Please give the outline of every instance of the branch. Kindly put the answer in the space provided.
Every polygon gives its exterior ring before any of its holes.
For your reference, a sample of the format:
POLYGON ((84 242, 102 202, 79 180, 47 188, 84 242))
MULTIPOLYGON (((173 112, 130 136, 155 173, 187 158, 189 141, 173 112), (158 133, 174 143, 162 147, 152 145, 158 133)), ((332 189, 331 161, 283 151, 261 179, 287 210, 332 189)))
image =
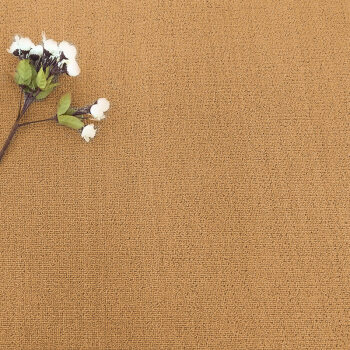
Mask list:
POLYGON ((57 120, 56 114, 55 116, 49 118, 38 120, 26 122, 18 124, 18 128, 19 127, 31 124, 43 122, 48 121, 57 120))
MULTIPOLYGON (((3 146, 0 151, 0 162, 3 157, 15 134, 17 130, 19 125, 18 123, 29 107, 31 103, 35 100, 35 97, 31 95, 27 95, 23 105, 22 111, 20 108, 16 119, 5 142, 3 146)), ((22 100, 22 97, 23 91, 22 91, 20 99, 22 100)), ((20 102, 20 107, 21 105, 21 100, 20 102)))

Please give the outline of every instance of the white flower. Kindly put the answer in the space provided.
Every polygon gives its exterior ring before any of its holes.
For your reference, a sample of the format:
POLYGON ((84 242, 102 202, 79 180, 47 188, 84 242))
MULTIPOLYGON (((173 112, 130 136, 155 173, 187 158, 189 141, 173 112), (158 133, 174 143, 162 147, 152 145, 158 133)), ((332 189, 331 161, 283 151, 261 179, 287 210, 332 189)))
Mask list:
POLYGON ((90 110, 90 114, 97 120, 101 120, 105 118, 104 112, 99 104, 95 104, 91 106, 90 110))
POLYGON ((29 51, 32 47, 36 46, 33 43, 30 38, 26 37, 20 37, 18 41, 18 46, 20 50, 25 51, 29 51))
POLYGON ((41 45, 37 45, 35 46, 30 50, 29 55, 35 55, 42 56, 43 52, 43 46, 41 45))
POLYGON ((110 102, 105 98, 100 98, 97 100, 97 104, 101 107, 99 108, 104 112, 108 111, 108 110, 110 107, 110 102))
POLYGON ((17 50, 19 50, 18 41, 14 41, 14 43, 13 41, 9 49, 7 49, 8 52, 12 54, 17 50))
POLYGON ((105 112, 109 109, 110 105, 110 102, 105 98, 99 98, 95 104, 91 106, 90 110, 90 114, 93 116, 95 120, 101 120, 105 118, 104 112, 105 112))
POLYGON ((33 43, 30 38, 26 37, 20 37, 19 35, 15 35, 14 40, 9 49, 7 50, 8 52, 13 54, 16 50, 24 51, 28 51, 32 49, 35 45, 33 43))
POLYGON ((84 127, 81 133, 82 139, 83 137, 85 141, 88 142, 90 141, 90 139, 94 138, 96 134, 96 130, 98 130, 94 128, 94 124, 89 124, 84 127))
POLYGON ((43 42, 44 48, 46 50, 52 54, 50 55, 57 56, 59 55, 59 51, 58 46, 56 41, 52 39, 48 39, 43 42))
POLYGON ((55 56, 59 56, 59 50, 58 45, 56 41, 52 39, 47 39, 45 34, 44 32, 42 33, 43 45, 44 49, 51 53, 51 55, 55 56))
POLYGON ((18 36, 20 35, 15 35, 14 40, 11 45, 9 49, 6 50, 13 55, 14 51, 19 50, 19 45, 18 45, 20 37, 18 36))
POLYGON ((67 71, 68 75, 74 77, 79 75, 80 73, 80 68, 77 62, 73 59, 74 60, 66 60, 67 67, 67 71))
POLYGON ((75 46, 71 44, 66 41, 62 41, 58 46, 60 51, 63 52, 64 56, 68 59, 70 60, 74 60, 75 59, 77 54, 77 50, 75 46))

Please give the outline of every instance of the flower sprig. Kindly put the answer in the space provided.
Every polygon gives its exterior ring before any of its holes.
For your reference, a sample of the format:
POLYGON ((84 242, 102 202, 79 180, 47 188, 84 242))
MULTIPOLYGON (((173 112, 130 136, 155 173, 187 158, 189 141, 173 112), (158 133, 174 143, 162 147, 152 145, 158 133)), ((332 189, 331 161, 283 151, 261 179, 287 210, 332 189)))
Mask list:
POLYGON ((20 121, 25 114, 29 107, 33 102, 43 100, 50 95, 53 90, 59 85, 59 77, 63 74, 73 77, 80 75, 80 69, 76 59, 77 55, 77 50, 75 46, 66 41, 58 43, 52 39, 47 39, 43 32, 42 39, 42 43, 35 45, 29 38, 16 35, 10 47, 7 51, 19 59, 14 78, 21 91, 21 97, 19 109, 17 117, 9 134, 0 152, 0 160, 1 160, 13 137, 18 128, 23 126, 41 122, 52 121, 80 132, 81 136, 86 142, 95 137, 97 128, 92 124, 85 125, 85 121, 91 119, 96 121, 100 121, 105 118, 105 114, 111 105, 106 98, 100 98, 93 103, 84 107, 76 108, 72 107, 71 102, 71 94, 68 93, 62 96, 58 103, 56 114, 49 118, 25 122, 21 123, 20 121), (24 101, 22 107, 22 96, 24 96, 24 101))

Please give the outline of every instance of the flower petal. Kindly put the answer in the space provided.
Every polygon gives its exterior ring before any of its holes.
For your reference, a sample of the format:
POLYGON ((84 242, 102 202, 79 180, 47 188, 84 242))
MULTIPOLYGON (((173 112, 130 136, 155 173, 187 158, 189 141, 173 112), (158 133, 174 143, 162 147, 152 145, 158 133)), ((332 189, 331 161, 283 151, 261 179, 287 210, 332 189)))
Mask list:
POLYGON ((31 40, 31 39, 27 37, 23 37, 19 39, 18 42, 19 49, 23 51, 28 51, 33 47, 35 46, 31 40))
POLYGON ((29 55, 35 55, 42 56, 43 54, 43 46, 41 45, 37 45, 35 46, 30 50, 29 55))
POLYGON ((19 49, 18 43, 19 42, 16 41, 12 42, 12 43, 10 47, 7 51, 12 54, 15 53, 13 52, 19 49))
POLYGON ((66 41, 62 41, 59 45, 59 50, 63 53, 66 58, 71 60, 72 58, 73 60, 75 59, 77 54, 77 50, 75 46, 66 41))
POLYGON ((97 129, 94 128, 94 124, 89 124, 84 127, 81 133, 81 137, 87 142, 91 141, 89 140, 95 137, 97 129))
POLYGON ((97 103, 100 107, 103 112, 109 111, 108 110, 110 107, 110 102, 105 98, 99 98, 97 101, 97 103))
POLYGON ((68 60, 67 63, 67 71, 68 75, 74 77, 79 75, 80 73, 80 68, 78 64, 75 60, 68 60))
POLYGON ((59 50, 58 45, 56 41, 52 39, 46 39, 48 40, 43 40, 43 45, 44 49, 51 53, 54 56, 58 56, 59 54, 59 50))
POLYGON ((91 106, 90 111, 91 115, 97 120, 101 120, 105 118, 104 113, 99 104, 95 104, 91 106))

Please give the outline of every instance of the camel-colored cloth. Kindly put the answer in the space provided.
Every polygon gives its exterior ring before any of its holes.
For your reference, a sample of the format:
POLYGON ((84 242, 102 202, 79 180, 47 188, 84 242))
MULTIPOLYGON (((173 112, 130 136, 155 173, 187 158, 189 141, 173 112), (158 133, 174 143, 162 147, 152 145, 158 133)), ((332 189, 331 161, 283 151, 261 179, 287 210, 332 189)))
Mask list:
POLYGON ((350 114, 349 95, 350 49, 349 45, 350 5, 346 0, 245 0, 69 0, 0 0, 0 95, 0 144, 4 141, 16 116, 20 91, 11 78, 18 60, 6 52, 16 32, 39 42, 43 30, 53 39, 70 41, 78 46, 81 75, 76 78, 62 77, 60 87, 44 102, 31 106, 25 121, 53 116, 58 98, 65 92, 72 92, 74 106, 82 106, 106 96, 112 103, 107 119, 100 124, 96 138, 87 145, 77 132, 49 122, 20 128, 0 165, 0 350, 154 350, 161 349, 298 350, 350 349, 350 114))

